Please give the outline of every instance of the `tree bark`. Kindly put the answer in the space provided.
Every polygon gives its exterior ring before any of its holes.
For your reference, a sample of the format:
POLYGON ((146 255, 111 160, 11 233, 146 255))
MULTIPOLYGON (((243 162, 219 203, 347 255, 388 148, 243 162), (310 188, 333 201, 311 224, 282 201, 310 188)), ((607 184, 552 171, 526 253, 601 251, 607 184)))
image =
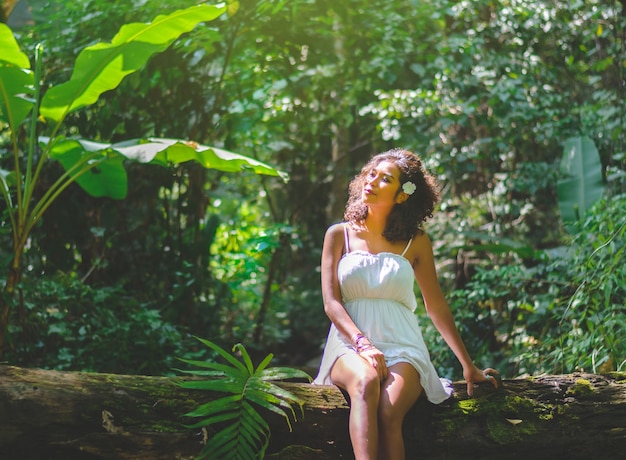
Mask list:
MULTIPOLYGON (((0 458, 5 459, 191 459, 200 453, 204 432, 185 428, 183 414, 220 395, 206 392, 180 389, 175 378, 51 371, 0 366, 0 458)), ((406 458, 451 459, 560 459, 621 458, 626 450, 626 373, 608 375, 582 374, 544 376, 524 379, 504 380, 502 388, 496 391, 485 386, 477 388, 474 398, 468 400, 463 382, 454 383, 455 396, 437 407, 421 399, 410 412, 405 423, 406 458)), ((284 382, 279 384, 304 400, 304 417, 295 422, 291 433, 283 419, 272 414, 265 415, 272 430, 267 459, 353 459, 348 433, 349 404, 337 387, 284 382)))

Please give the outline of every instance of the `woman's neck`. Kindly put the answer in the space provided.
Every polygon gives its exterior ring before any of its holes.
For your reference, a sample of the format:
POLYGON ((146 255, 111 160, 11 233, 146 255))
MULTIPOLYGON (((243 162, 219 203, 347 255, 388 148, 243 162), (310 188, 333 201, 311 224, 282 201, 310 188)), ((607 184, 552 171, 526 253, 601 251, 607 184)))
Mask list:
POLYGON ((363 222, 364 226, 368 232, 374 235, 382 235, 385 229, 387 221, 387 213, 376 213, 369 209, 368 214, 363 222))

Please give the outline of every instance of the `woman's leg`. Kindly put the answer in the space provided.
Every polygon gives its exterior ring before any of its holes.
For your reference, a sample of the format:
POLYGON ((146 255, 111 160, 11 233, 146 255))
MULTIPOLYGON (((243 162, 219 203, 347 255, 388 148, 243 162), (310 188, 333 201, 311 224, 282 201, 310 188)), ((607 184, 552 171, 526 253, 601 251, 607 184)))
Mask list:
POLYGON ((389 376, 382 384, 378 413, 379 427, 379 459, 384 460, 404 460, 405 456, 404 443, 402 433, 402 426, 405 415, 417 400, 423 390, 419 381, 419 374, 413 366, 407 363, 399 363, 389 367, 389 376))
POLYGON ((380 393, 380 381, 376 370, 364 359, 359 355, 350 353, 342 356, 336 361, 331 370, 331 379, 337 385, 347 391, 350 397, 350 404, 349 431, 356 460, 373 460, 377 458, 378 446, 378 409, 380 393))

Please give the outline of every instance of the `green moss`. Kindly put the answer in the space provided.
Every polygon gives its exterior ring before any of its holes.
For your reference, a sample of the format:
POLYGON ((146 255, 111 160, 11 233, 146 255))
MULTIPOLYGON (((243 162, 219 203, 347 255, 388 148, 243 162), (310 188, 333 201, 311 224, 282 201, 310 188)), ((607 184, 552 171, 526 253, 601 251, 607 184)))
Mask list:
MULTIPOLYGON (((487 436, 497 445, 508 445, 527 442, 538 434, 571 422, 577 424, 575 416, 570 413, 568 404, 554 403, 543 400, 539 400, 533 395, 528 396, 498 393, 482 397, 457 401, 440 416, 436 411, 434 415, 436 430, 439 437, 444 438, 463 430, 464 426, 473 421, 479 420, 487 436), (450 408, 454 413, 450 415, 450 408)), ((587 392, 592 389, 590 383, 582 381, 576 384, 577 390, 587 392)))
POLYGON ((502 404, 487 418, 487 427, 490 438, 496 443, 502 445, 520 441, 543 430, 542 424, 548 419, 551 418, 554 408, 544 404, 540 404, 530 399, 518 396, 507 396, 502 404))
POLYGON ((582 378, 578 378, 575 382, 565 393, 577 397, 582 397, 587 396, 593 394, 595 390, 593 388, 590 381, 582 378))
POLYGON ((536 419, 530 418, 525 420, 515 419, 498 418, 490 417, 487 422, 487 426, 490 439, 499 445, 504 445, 520 441, 541 431, 536 419))
POLYGON ((442 417, 437 417, 437 431, 441 433, 444 438, 448 436, 454 436, 467 422, 467 418, 463 416, 460 409, 456 408, 454 416, 442 417))
MULTIPOLYGON (((467 421, 467 417, 479 417, 484 418, 488 435, 493 442, 499 445, 505 445, 521 441, 546 429, 548 423, 561 408, 550 404, 540 403, 530 398, 514 395, 504 397, 496 396, 459 401, 457 408, 461 414, 454 419, 467 421)), ((448 434, 459 428, 459 423, 455 423, 449 418, 443 425, 448 434)))
POLYGON ((458 402, 458 407, 461 409, 462 413, 467 415, 469 414, 478 413, 479 409, 479 404, 477 399, 465 399, 467 400, 462 400, 458 402))
POLYGON ((518 413, 534 412, 536 408, 536 404, 533 400, 519 396, 508 396, 505 398, 505 402, 504 406, 505 410, 509 410, 518 413))
POLYGON ((607 375, 614 379, 616 383, 621 384, 625 384, 626 382, 626 372, 622 372, 614 371, 613 372, 609 372, 607 375))

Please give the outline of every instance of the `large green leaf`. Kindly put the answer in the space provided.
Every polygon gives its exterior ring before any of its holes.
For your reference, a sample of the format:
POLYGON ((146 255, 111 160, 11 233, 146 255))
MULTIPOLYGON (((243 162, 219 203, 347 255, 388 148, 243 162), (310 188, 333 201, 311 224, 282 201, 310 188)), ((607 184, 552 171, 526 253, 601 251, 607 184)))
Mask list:
MULTIPOLYGON (((114 144, 102 143, 81 139, 56 139, 50 149, 50 158, 60 161, 66 171, 71 170, 71 177, 86 168, 91 170, 78 177, 77 182, 88 194, 97 197, 108 197, 122 200, 127 194, 127 178, 122 161, 127 159, 139 162, 168 166, 194 160, 207 168, 230 172, 237 172, 243 170, 250 170, 256 173, 287 178, 286 174, 266 164, 245 156, 219 149, 181 140, 155 138, 147 141, 137 140, 126 141, 114 144)), ((50 138, 41 136, 40 141, 45 144, 50 143, 50 138)))
POLYGON ((26 98, 32 92, 34 80, 28 57, 20 49, 10 29, 4 24, 0 23, 0 69, 0 121, 8 124, 14 132, 33 107, 33 101, 26 98))
POLYGON ((225 150, 176 139, 162 139, 150 138, 146 144, 136 140, 134 146, 129 142, 120 145, 116 150, 130 159, 142 162, 156 163, 165 166, 191 161, 195 161, 207 168, 228 172, 237 172, 248 169, 258 174, 278 176, 286 180, 287 174, 266 164, 251 158, 225 150))
MULTIPOLYGON (((231 412, 239 409, 243 396, 239 391, 239 394, 235 394, 217 399, 201 405, 195 409, 185 414, 185 416, 192 417, 204 417, 208 415, 212 415, 221 414, 225 412, 231 412)), ((189 387, 183 386, 184 389, 189 387)))
POLYGON ((560 213, 565 224, 575 222, 584 216, 586 212, 604 193, 604 186, 602 174, 602 165, 594 142, 589 137, 572 137, 565 141, 563 154, 560 167, 560 176, 557 187, 560 213))
POLYGON ((89 155, 83 145, 78 140, 61 140, 54 143, 50 151, 50 157, 59 161, 66 171, 72 170, 71 176, 79 175, 75 180, 86 192, 95 197, 109 197, 115 199, 122 199, 126 197, 127 191, 127 177, 123 163, 124 157, 112 151, 101 150, 89 155))
POLYGON ((96 102, 102 93, 117 87, 125 76, 142 68, 153 54, 161 52, 171 45, 182 34, 190 31, 200 22, 213 20, 227 10, 224 6, 219 6, 202 4, 169 14, 159 16, 149 24, 137 23, 124 25, 110 43, 98 43, 82 50, 78 56, 70 80, 47 91, 43 99, 40 111, 42 116, 57 122, 61 121, 68 113, 96 102))
POLYGON ((10 28, 6 24, 0 23, 0 49, 2 49, 2 53, 0 53, 0 65, 11 65, 19 68, 30 69, 30 62, 27 55, 22 52, 10 28))
POLYGON ((175 139, 151 138, 146 140, 137 139, 125 141, 113 144, 101 143, 82 139, 78 140, 85 150, 93 152, 103 150, 112 150, 129 159, 138 162, 156 164, 167 167, 189 161, 196 161, 206 168, 229 172, 239 172, 243 170, 250 170, 258 174, 278 176, 286 180, 287 174, 252 158, 214 147, 207 146, 184 140, 175 139))

